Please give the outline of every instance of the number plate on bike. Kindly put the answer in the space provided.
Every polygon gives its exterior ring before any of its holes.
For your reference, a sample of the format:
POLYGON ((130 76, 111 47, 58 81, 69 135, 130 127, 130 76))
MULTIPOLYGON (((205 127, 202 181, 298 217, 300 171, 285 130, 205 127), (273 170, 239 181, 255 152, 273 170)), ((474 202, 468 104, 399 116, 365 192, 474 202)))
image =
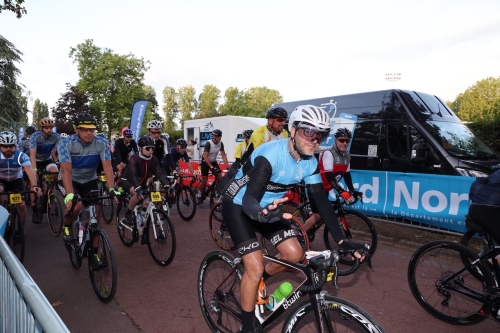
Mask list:
POLYGON ((104 175, 102 175, 99 177, 102 182, 106 182, 106 176, 104 175))
POLYGON ((44 176, 44 180, 48 182, 54 181, 53 180, 54 175, 52 174, 45 174, 44 176))
POLYGON ((151 198, 152 202, 161 202, 161 197, 160 192, 151 192, 151 198))
POLYGON ((10 194, 9 197, 10 204, 18 204, 22 202, 22 197, 20 193, 13 193, 15 194, 10 194))

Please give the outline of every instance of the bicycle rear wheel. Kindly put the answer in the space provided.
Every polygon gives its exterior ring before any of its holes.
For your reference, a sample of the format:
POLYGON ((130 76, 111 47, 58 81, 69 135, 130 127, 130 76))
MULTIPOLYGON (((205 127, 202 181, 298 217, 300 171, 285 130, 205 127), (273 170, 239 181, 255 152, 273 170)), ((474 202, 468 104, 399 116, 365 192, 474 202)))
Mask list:
POLYGON ((38 223, 42 223, 43 217, 44 212, 46 208, 46 204, 47 196, 46 194, 42 194, 44 195, 40 196, 41 197, 35 196, 36 200, 37 211, 38 223))
POLYGON ((20 218, 20 215, 17 207, 15 207, 9 217, 7 226, 4 234, 4 238, 7 243, 14 254, 22 264, 25 254, 25 237, 23 224, 20 218))
POLYGON ((492 273, 482 262, 478 261, 450 281, 445 281, 452 275, 465 267, 461 259, 466 256, 470 262, 478 258, 471 250, 460 244, 447 241, 435 241, 423 245, 411 257, 408 268, 408 280, 411 292, 420 305, 428 312, 435 317, 446 322, 457 325, 468 325, 475 324, 485 319, 489 315, 490 311, 488 296, 494 289, 494 282, 492 273))
POLYGON ((48 197, 47 208, 47 218, 49 226, 51 232, 54 236, 58 236, 61 232, 63 224, 63 213, 60 200, 57 197, 55 193, 51 191, 48 197))
MULTIPOLYGON (((110 224, 113 218, 115 207, 115 203, 113 199, 109 198, 104 198, 106 199, 101 199, 101 201, 99 205, 100 207, 100 211, 104 220, 107 224, 110 224)), ((104 185, 101 190, 101 192, 100 196, 108 196, 109 194, 108 190, 104 185)))
POLYGON ((221 201, 213 206, 210 212, 209 217, 209 228, 213 239, 219 248, 226 251, 233 251, 237 248, 234 243, 223 220, 221 211, 222 203, 221 201))
POLYGON ((117 214, 116 218, 116 222, 118 234, 120 239, 122 242, 126 247, 130 247, 134 244, 135 240, 134 235, 134 229, 122 222, 122 221, 125 217, 121 217, 117 214))
POLYGON ((239 302, 240 298, 240 283, 243 273, 243 268, 235 263, 234 257, 228 253, 223 251, 213 251, 206 255, 201 264, 198 276, 198 294, 200 306, 205 319, 212 332, 237 332, 241 327, 241 306, 239 302))
POLYGON ((176 203, 178 212, 181 218, 186 221, 190 221, 194 216, 196 212, 196 200, 194 192, 192 188, 187 186, 180 185, 180 190, 177 194, 176 203))
POLYGON ((214 179, 214 183, 211 189, 210 194, 210 208, 211 208, 217 203, 220 201, 220 195, 218 189, 218 182, 215 180, 214 179))
MULTIPOLYGON (((378 332, 383 333, 384 331, 376 321, 368 313, 358 306, 350 302, 343 299, 331 296, 326 296, 319 306, 323 326, 325 332, 378 332)), ((317 321, 313 309, 313 304, 308 300, 297 306, 291 314, 287 318, 283 326, 282 333, 299 332, 318 332, 317 321)))
POLYGON ((101 228, 94 228, 92 231, 88 252, 88 256, 89 272, 93 288, 97 296, 102 302, 107 303, 111 302, 115 295, 117 287, 117 272, 115 256, 108 236, 101 228))
POLYGON ((152 215, 148 219, 147 225, 144 231, 144 235, 147 235, 147 242, 149 251, 154 261, 161 266, 167 266, 173 261, 176 250, 176 238, 173 224, 168 215, 162 210, 154 209, 152 215))

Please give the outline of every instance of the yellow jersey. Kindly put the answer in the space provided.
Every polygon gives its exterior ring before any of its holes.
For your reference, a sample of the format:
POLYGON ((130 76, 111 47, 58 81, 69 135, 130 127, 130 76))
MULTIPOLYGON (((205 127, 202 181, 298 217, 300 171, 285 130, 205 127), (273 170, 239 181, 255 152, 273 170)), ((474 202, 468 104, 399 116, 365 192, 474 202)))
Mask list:
POLYGON ((238 143, 235 150, 234 157, 236 159, 241 159, 241 158, 246 151, 248 146, 247 146, 245 141, 241 141, 243 142, 238 143))
POLYGON ((285 139, 289 137, 288 132, 284 129, 280 134, 276 135, 274 135, 268 131, 267 124, 260 127, 259 127, 253 132, 249 141, 249 145, 253 143, 253 149, 255 149, 262 144, 267 142, 272 141, 283 139, 285 139))

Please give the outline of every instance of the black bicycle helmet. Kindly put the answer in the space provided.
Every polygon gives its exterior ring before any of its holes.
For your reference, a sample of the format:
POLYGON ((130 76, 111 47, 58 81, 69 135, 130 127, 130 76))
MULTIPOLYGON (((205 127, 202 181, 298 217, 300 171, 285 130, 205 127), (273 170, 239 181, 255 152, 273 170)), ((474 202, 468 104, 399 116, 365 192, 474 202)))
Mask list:
POLYGON ((96 128, 97 124, 97 122, 96 118, 92 115, 87 113, 83 113, 76 116, 73 121, 73 124, 75 128, 81 127, 88 128, 96 128))
POLYGON ((286 110, 281 107, 272 107, 268 109, 266 115, 266 119, 275 118, 287 118, 288 116, 288 114, 286 110))
POLYGON ((176 141, 176 145, 178 145, 185 148, 186 146, 187 148, 187 141, 183 138, 181 138, 176 141))
POLYGON ((28 126, 26 129, 26 133, 28 134, 32 134, 36 132, 37 130, 38 129, 34 126, 28 126))
POLYGON ((142 136, 137 142, 138 146, 140 147, 151 146, 155 146, 155 144, 154 139, 149 136, 142 136))
POLYGON ((348 138, 352 138, 352 132, 347 128, 340 128, 338 129, 337 130, 335 134, 334 133, 335 138, 342 138, 340 137, 348 138))
POLYGON ((253 132, 253 130, 246 130, 244 131, 243 132, 243 137, 246 138, 250 138, 253 132))
POLYGON ((216 129, 212 131, 212 134, 215 135, 222 136, 222 131, 218 129, 216 129))

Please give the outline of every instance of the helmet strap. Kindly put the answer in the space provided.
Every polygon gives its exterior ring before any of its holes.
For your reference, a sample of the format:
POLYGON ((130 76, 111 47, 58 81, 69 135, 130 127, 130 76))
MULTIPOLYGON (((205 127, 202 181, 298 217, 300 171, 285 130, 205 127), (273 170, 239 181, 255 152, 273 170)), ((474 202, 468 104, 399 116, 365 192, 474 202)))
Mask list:
POLYGON ((295 151, 299 156, 300 157, 298 161, 295 157, 296 156, 293 156, 292 152, 289 152, 290 154, 294 159, 297 163, 302 159, 306 160, 312 157, 312 156, 301 154, 298 149, 296 145, 295 136, 297 135, 298 127, 295 125, 293 125, 293 128, 295 128, 295 135, 292 137, 290 132, 290 137, 292 141, 293 145, 293 148, 295 151))

